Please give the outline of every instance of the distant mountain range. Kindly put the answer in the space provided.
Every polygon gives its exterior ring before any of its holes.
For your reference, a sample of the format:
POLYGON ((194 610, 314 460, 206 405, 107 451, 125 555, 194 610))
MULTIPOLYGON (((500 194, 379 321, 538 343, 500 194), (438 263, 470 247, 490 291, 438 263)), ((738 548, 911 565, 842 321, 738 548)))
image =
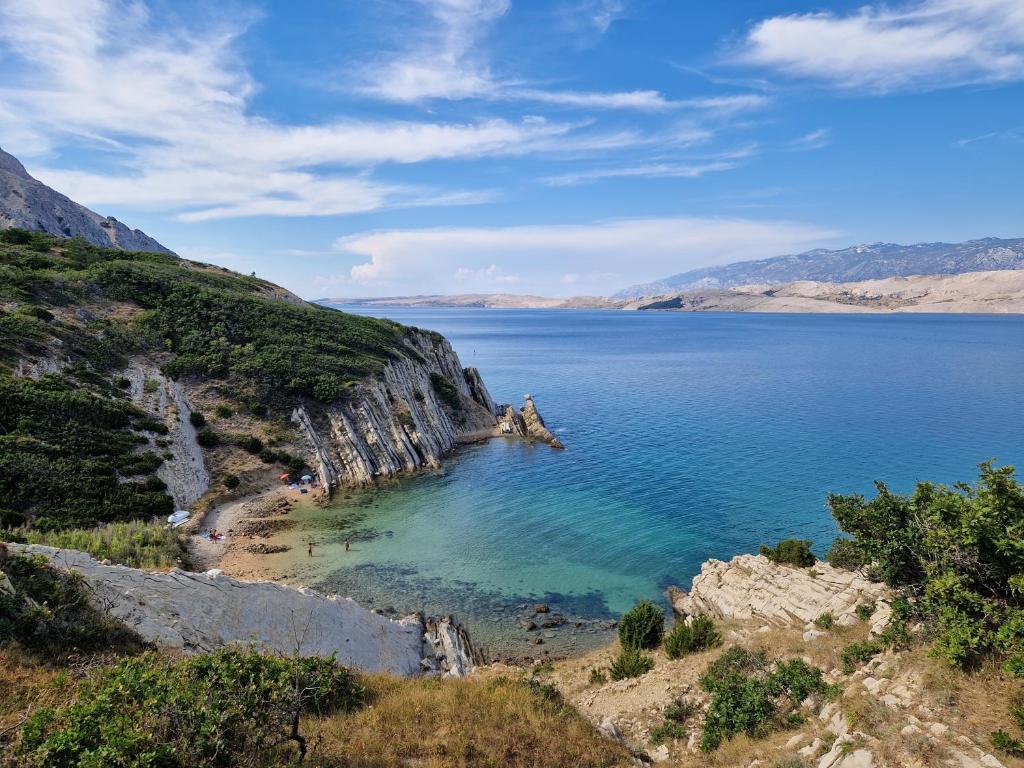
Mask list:
POLYGON ((581 308, 618 308, 622 302, 612 301, 604 297, 582 296, 567 298, 554 298, 522 294, 498 294, 467 294, 425 295, 389 297, 349 298, 330 298, 316 299, 315 303, 331 306, 354 306, 377 307, 399 306, 410 307, 442 307, 526 309, 581 308))
POLYGON ((104 217, 75 202, 32 177, 18 159, 0 149, 0 228, 15 227, 65 237, 79 236, 96 245, 134 251, 172 252, 157 241, 139 230, 128 227, 113 217, 104 217))
POLYGON ((817 249, 794 255, 787 255, 688 271, 653 282, 631 286, 614 294, 611 298, 628 300, 648 296, 657 296, 702 289, 725 289, 738 286, 783 284, 801 280, 834 283, 841 283, 916 275, 949 275, 983 271, 1024 269, 1024 238, 1011 239, 985 238, 956 244, 942 243, 923 243, 912 245, 880 243, 853 246, 838 250, 817 249))

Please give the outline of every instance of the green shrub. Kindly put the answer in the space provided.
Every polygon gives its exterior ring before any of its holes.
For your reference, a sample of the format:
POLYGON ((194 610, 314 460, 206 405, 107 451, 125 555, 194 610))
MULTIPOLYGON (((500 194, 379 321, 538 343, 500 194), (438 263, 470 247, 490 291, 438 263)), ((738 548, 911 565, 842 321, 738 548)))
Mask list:
POLYGON ((238 487, 240 483, 240 480, 237 475, 230 473, 225 473, 222 478, 222 482, 225 487, 229 489, 233 489, 238 487))
POLYGON ((242 435, 237 438, 236 443, 239 447, 252 454, 259 454, 263 449, 263 442, 258 437, 251 435, 242 435))
POLYGON ((149 378, 145 378, 143 385, 143 391, 146 393, 155 393, 159 389, 160 385, 159 380, 149 378))
POLYGON ((800 567, 811 567, 818 561, 810 550, 811 542, 807 540, 786 539, 779 542, 777 546, 773 548, 761 544, 760 554, 767 557, 774 562, 794 565, 800 567))
POLYGON ((709 649, 721 644, 722 638, 713 621, 707 616, 702 615, 693 617, 689 623, 678 621, 674 624, 672 630, 665 636, 664 645, 666 653, 671 659, 677 659, 685 655, 709 649))
POLYGON ((442 375, 435 372, 430 373, 430 380, 433 388, 442 402, 453 410, 461 410, 462 406, 458 391, 456 387, 449 379, 442 375))
POLYGON ((640 676, 652 670, 655 664, 653 658, 642 654, 639 648, 623 648, 618 656, 613 661, 609 668, 609 674, 612 680, 621 680, 640 676))
POLYGON ((139 646, 138 638, 121 624, 96 610, 89 602, 89 592, 80 575, 52 568, 43 556, 24 556, 11 554, 0 543, 0 571, 9 578, 14 588, 14 595, 0 594, 0 647, 16 643, 29 652, 51 662, 71 652, 96 652, 112 649, 129 650, 139 646))
POLYGON ((222 404, 218 404, 215 408, 215 413, 218 417, 223 418, 230 418, 233 414, 233 409, 226 405, 222 404))
POLYGON ((206 425, 206 419, 203 413, 199 411, 191 411, 189 415, 189 420, 192 425, 197 428, 200 428, 206 425))
POLYGON ((826 561, 833 567, 851 570, 856 570, 868 564, 867 560, 858 548, 853 540, 842 537, 836 537, 825 556, 826 561))
POLYGON ((137 568, 161 570, 187 563, 187 551, 182 541, 175 532, 163 523, 133 521, 102 524, 88 529, 44 530, 21 528, 0 532, 0 536, 9 540, 86 552, 99 560, 107 559, 115 563, 137 568))
POLYGON ((651 602, 646 600, 638 603, 623 615, 619 622, 618 629, 618 636, 623 649, 652 649, 657 647, 661 641, 664 631, 664 613, 651 602))
POLYGON ((687 738, 689 734, 689 730, 676 722, 667 719, 650 731, 649 741, 652 745, 657 746, 662 744, 669 739, 680 739, 687 738))
POLYGON ((122 376, 115 379, 115 386, 121 389, 129 389, 131 385, 131 382, 129 378, 122 376))
POLYGON ((825 612, 815 618, 813 623, 819 628, 825 630, 831 629, 834 625, 834 615, 830 612, 825 612))
POLYGON ((700 746, 703 752, 713 752, 724 741, 741 732, 752 738, 762 737, 773 730, 793 726, 803 721, 797 707, 811 694, 832 694, 833 690, 825 682, 821 670, 799 659, 771 664, 764 650, 755 652, 734 645, 725 652, 708 667, 701 679, 701 686, 713 696, 703 724, 700 746))
POLYGON ((1019 757, 1024 756, 1024 740, 1013 738, 1005 731, 1001 729, 991 733, 991 740, 992 746, 996 749, 1012 756, 1019 757))
POLYGON ((693 701, 680 697, 675 700, 665 707, 663 711, 664 719, 679 723, 685 722, 697 712, 697 706, 693 701))
POLYGON ((855 642, 845 646, 841 653, 842 670, 848 675, 855 670, 857 665, 865 663, 880 653, 885 650, 885 645, 879 640, 869 640, 867 641, 855 642))
POLYGON ((203 447, 213 447, 218 445, 220 441, 218 434, 208 426, 206 426, 198 430, 196 438, 198 444, 203 447))
POLYGON ((925 635, 934 636, 933 652, 954 666, 971 667, 992 653, 1011 654, 1024 651, 1024 622, 1014 620, 1024 609, 1024 550, 1019 545, 1019 532, 1024 526, 1024 489, 1016 482, 1013 467, 996 468, 989 462, 980 465, 980 477, 974 485, 959 483, 952 488, 921 482, 910 496, 892 494, 884 484, 876 483, 877 495, 869 501, 859 495, 845 496, 829 495, 829 505, 842 530, 852 535, 857 548, 883 581, 906 596, 915 600, 919 619, 927 625, 925 635))
POLYGON ((599 668, 592 668, 590 671, 588 681, 590 685, 604 685, 608 679, 605 671, 599 668))
POLYGON ((304 755, 305 741, 301 734, 301 716, 353 710, 362 702, 363 690, 346 669, 337 665, 332 658, 287 658, 232 647, 176 661, 152 654, 131 658, 101 672, 84 684, 77 701, 65 707, 37 710, 22 729, 20 752, 24 764, 36 768, 76 768, 106 765, 130 768, 227 768, 244 765, 281 765, 289 762, 290 742, 304 755))
POLYGON ((136 420, 133 428, 140 430, 153 432, 162 435, 168 434, 169 430, 165 423, 159 420, 146 417, 136 420))
POLYGON ((874 613, 877 605, 873 602, 861 604, 855 608, 855 615, 862 621, 868 621, 874 613))

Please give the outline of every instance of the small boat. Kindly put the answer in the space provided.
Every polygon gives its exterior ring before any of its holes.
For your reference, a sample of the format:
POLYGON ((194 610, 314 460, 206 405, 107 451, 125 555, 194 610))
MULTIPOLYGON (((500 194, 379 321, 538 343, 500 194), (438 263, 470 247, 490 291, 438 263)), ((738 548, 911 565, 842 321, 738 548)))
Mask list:
POLYGON ((190 516, 191 512, 187 510, 178 510, 168 516, 167 521, 173 525, 187 521, 190 516))

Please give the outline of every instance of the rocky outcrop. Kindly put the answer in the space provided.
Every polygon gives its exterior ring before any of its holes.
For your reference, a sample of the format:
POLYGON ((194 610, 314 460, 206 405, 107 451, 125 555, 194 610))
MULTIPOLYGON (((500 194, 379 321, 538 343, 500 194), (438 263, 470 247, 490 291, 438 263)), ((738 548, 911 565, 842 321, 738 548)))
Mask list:
POLYGON ((497 421, 493 402, 478 372, 471 368, 463 369, 456 354, 447 341, 438 335, 420 331, 411 331, 407 336, 408 352, 389 361, 379 376, 356 385, 344 399, 329 406, 307 405, 294 408, 292 419, 304 435, 322 480, 329 485, 364 485, 408 471, 439 466, 442 457, 460 443, 493 435, 497 421), (445 389, 456 394, 457 405, 444 396, 445 389))
POLYGON ((134 358, 123 373, 130 383, 128 391, 133 403, 154 419, 164 423, 169 432, 161 438, 167 441, 165 460, 156 473, 167 485, 168 492, 173 498, 177 509, 186 508, 204 494, 210 485, 210 476, 205 464, 203 452, 197 441, 197 432, 190 420, 191 409, 181 385, 165 376, 155 364, 134 358))
POLYGON ((702 614, 725 619, 755 620, 772 625, 805 624, 825 613, 831 613, 836 623, 850 626, 857 622, 855 611, 859 604, 876 603, 875 615, 872 619, 872 628, 879 632, 888 621, 890 592, 884 584, 870 581, 858 572, 835 568, 821 561, 809 569, 774 563, 763 555, 740 555, 727 562, 716 560, 704 561, 700 574, 695 576, 689 594, 677 588, 669 588, 669 598, 674 610, 681 616, 702 614))
POLYGON ((266 582, 244 582, 214 572, 192 573, 175 569, 162 574, 102 563, 81 552, 34 545, 7 544, 12 552, 44 555, 55 567, 79 573, 89 588, 95 605, 119 620, 150 643, 187 652, 206 651, 229 644, 251 644, 267 650, 304 655, 335 655, 341 664, 365 671, 409 676, 426 673, 460 677, 471 671, 479 658, 463 629, 449 617, 428 621, 417 613, 397 621, 370 611, 352 600, 266 582))
POLYGON ((538 440, 547 443, 557 449, 563 449, 564 445, 547 427, 536 406, 531 395, 526 393, 524 406, 517 412, 511 405, 501 406, 500 411, 499 428, 501 433, 506 434, 518 435, 528 440, 538 440))
POLYGON ((0 149, 0 228, 14 227, 66 237, 81 237, 95 245, 125 249, 172 253, 169 249, 139 230, 131 229, 113 217, 104 217, 75 202, 32 177, 15 157, 0 149))

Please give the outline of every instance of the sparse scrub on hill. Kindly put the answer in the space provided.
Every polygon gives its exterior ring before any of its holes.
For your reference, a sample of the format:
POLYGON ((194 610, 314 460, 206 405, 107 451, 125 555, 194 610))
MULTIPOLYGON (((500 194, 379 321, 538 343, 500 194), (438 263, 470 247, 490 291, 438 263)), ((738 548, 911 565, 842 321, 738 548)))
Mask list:
POLYGON ((830 630, 834 625, 834 615, 830 612, 825 612, 814 619, 814 625, 823 630, 830 630))
POLYGON ((869 564, 868 560, 851 539, 840 537, 836 537, 824 558, 832 567, 850 570, 856 570, 869 564))
POLYGON ((641 676, 652 670, 655 665, 654 659, 642 653, 639 648, 631 647, 624 647, 613 661, 609 667, 609 676, 616 681, 641 676))
POLYGON ((666 654, 672 659, 678 659, 685 655, 695 653, 721 645, 722 637, 711 618, 707 616, 701 615, 692 618, 689 622, 677 621, 670 632, 665 636, 664 647, 666 654))
POLYGON ((760 545, 760 554, 769 558, 772 562, 792 565, 800 567, 811 567, 818 561, 811 550, 811 542, 807 540, 787 539, 779 542, 776 547, 770 547, 766 545, 760 545))
POLYGON ((237 648, 228 648, 175 661, 149 653, 125 660, 86 681, 77 700, 65 707, 36 710, 22 728, 19 752, 25 765, 41 768, 80 768, 87 765, 156 766, 171 768, 229 768, 242 765, 265 766, 285 764, 306 752, 307 744, 301 730, 302 717, 355 710, 362 702, 364 690, 351 673, 328 658, 285 658, 237 648))
POLYGON ((873 563, 881 579, 910 599, 905 604, 935 637, 933 651, 952 665, 969 668, 992 654, 1011 656, 1024 652, 1024 550, 1020 544, 1024 523, 1024 489, 1016 481, 1012 467, 996 467, 987 462, 980 465, 980 477, 974 485, 960 484, 950 487, 920 482, 911 495, 893 494, 883 483, 876 483, 877 495, 869 501, 859 495, 829 495, 829 505, 842 530, 851 535, 858 550, 873 563))
POLYGON ((649 601, 644 600, 638 603, 621 617, 618 627, 618 636, 623 649, 652 649, 657 647, 661 641, 664 633, 664 615, 662 610, 649 601))
POLYGON ((107 559, 113 563, 151 570, 162 570, 177 566, 187 565, 187 552, 178 535, 163 523, 131 522, 111 523, 87 529, 72 529, 51 531, 28 528, 0 531, 0 537, 9 541, 43 545, 86 552, 99 560, 107 559))
POLYGON ((803 721, 798 707, 811 694, 834 695, 834 691, 824 680, 822 671, 799 659, 777 662, 770 660, 764 651, 754 652, 738 646, 732 646, 710 664, 701 679, 701 686, 713 696, 704 720, 700 746, 703 752, 713 752, 724 741, 741 732, 752 738, 762 737, 773 730, 792 727, 803 721))
POLYGON ((113 649, 126 650, 139 648, 138 639, 118 622, 97 611, 89 602, 89 593, 79 576, 52 568, 43 557, 15 555, 0 544, 0 572, 7 576, 14 588, 14 594, 0 594, 0 648, 15 646, 47 662, 56 662, 70 653, 93 653, 113 649))
POLYGON ((446 377, 433 371, 430 375, 430 380, 433 388, 442 402, 451 409, 456 411, 461 410, 462 406, 458 391, 455 385, 446 377))

